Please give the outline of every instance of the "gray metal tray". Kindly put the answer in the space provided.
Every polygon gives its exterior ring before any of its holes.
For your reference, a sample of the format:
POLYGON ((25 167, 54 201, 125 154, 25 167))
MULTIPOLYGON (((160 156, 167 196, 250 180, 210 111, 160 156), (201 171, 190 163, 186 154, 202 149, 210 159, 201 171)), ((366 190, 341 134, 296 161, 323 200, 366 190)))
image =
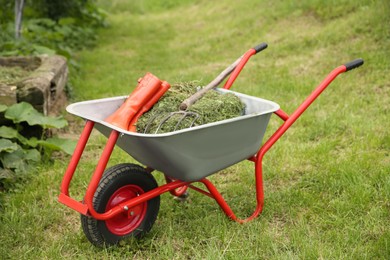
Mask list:
POLYGON ((67 111, 72 114, 94 122, 96 129, 107 137, 113 129, 121 133, 116 144, 138 161, 144 165, 160 171, 172 178, 184 181, 196 181, 250 157, 254 155, 259 149, 267 126, 272 113, 279 109, 279 105, 270 101, 223 89, 216 89, 221 92, 231 92, 238 96, 246 105, 245 115, 238 117, 181 130, 162 134, 142 134, 127 131, 105 122, 103 120, 116 111, 128 96, 108 98, 75 103, 68 106, 67 111))

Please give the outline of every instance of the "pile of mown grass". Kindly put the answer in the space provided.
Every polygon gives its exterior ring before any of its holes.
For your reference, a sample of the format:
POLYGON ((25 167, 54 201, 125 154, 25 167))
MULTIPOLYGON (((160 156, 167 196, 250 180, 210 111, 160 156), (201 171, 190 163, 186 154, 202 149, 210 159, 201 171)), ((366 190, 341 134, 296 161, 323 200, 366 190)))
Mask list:
POLYGON ((164 95, 151 109, 140 117, 136 124, 137 132, 142 133, 163 133, 170 132, 204 124, 215 122, 239 116, 243 114, 245 106, 241 100, 236 95, 229 93, 221 93, 214 90, 210 90, 200 99, 186 110, 186 117, 183 113, 171 114, 174 112, 178 112, 180 103, 202 88, 195 82, 174 83, 169 90, 164 95))
POLYGON ((18 67, 14 67, 0 66, 0 83, 7 84, 13 84, 19 81, 28 75, 30 72, 23 69, 24 68, 18 67))

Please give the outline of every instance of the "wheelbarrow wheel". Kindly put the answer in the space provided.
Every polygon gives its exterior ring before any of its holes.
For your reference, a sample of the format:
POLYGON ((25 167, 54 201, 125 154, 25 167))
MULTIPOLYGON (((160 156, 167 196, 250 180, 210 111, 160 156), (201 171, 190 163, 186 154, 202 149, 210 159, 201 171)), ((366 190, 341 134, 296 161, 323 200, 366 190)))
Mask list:
MULTIPOLYGON (((86 236, 91 243, 100 247, 114 245, 125 238, 132 237, 139 238, 149 232, 157 217, 160 205, 160 196, 154 198, 138 205, 125 212, 105 221, 98 220, 90 216, 81 215, 81 222, 82 228, 86 236)), ((93 199, 93 205, 95 210, 99 213, 103 213, 124 201, 138 196, 157 187, 158 186, 152 174, 148 172, 140 166, 133 164, 120 164, 107 169, 104 173, 93 199)))

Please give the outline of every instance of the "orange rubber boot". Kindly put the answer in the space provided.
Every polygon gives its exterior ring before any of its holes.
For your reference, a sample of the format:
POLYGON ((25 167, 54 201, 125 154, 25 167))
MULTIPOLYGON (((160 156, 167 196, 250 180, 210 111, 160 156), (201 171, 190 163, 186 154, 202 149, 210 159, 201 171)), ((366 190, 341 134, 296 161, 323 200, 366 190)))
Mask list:
POLYGON ((130 123, 128 131, 135 132, 136 132, 136 125, 135 125, 138 120, 142 115, 143 114, 152 108, 152 107, 165 93, 170 87, 170 85, 168 82, 164 81, 163 81, 160 88, 154 96, 143 106, 133 118, 130 123))
POLYGON ((107 122, 123 129, 128 130, 131 121, 148 101, 159 91, 162 83, 157 77, 152 74, 148 72, 144 77, 139 80, 136 88, 130 95, 122 105, 111 115, 104 120, 107 122))

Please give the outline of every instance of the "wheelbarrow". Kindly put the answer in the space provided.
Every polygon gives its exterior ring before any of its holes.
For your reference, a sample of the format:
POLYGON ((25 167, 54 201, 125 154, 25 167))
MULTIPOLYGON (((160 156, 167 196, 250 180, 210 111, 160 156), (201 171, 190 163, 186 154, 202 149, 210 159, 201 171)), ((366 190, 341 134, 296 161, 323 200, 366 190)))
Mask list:
POLYGON ((265 154, 339 74, 346 72, 362 65, 363 59, 357 59, 335 68, 291 115, 283 111, 278 104, 268 100, 228 90, 235 79, 251 56, 261 50, 256 46, 245 53, 223 88, 216 89, 223 93, 231 92, 238 96, 246 106, 244 115, 234 118, 167 133, 159 134, 146 134, 127 131, 103 120, 119 108, 127 100, 125 96, 78 102, 68 106, 66 111, 87 120, 62 181, 59 201, 80 213, 83 231, 90 242, 98 247, 114 245, 123 239, 129 237, 141 237, 150 231, 157 217, 160 204, 160 195, 167 192, 177 197, 185 197, 189 188, 215 200, 227 217, 236 222, 243 223, 253 220, 262 212, 264 202, 262 161, 265 154), (248 160, 254 163, 254 169, 257 205, 252 215, 243 220, 237 217, 214 185, 207 177, 243 160, 248 160), (108 138, 102 153, 82 201, 72 198, 69 193, 69 186, 93 128, 95 128, 108 138), (130 163, 123 163, 105 169, 115 146, 118 146, 144 166, 130 163), (277 115, 283 122, 277 130, 262 144, 263 137, 272 114, 277 115), (151 173, 156 170, 164 174, 166 183, 159 186, 151 173), (195 181, 204 185, 195 186, 195 181))

